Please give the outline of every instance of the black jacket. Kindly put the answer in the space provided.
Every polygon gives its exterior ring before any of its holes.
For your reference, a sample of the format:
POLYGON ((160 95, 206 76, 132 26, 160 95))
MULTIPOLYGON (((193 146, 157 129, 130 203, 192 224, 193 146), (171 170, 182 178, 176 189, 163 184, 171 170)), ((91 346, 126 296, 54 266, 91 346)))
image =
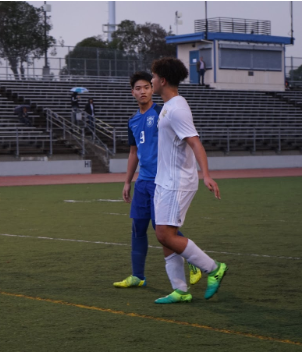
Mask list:
MULTIPOLYGON (((196 69, 198 73, 200 70, 201 63, 200 60, 198 60, 196 65, 196 69)), ((203 61, 204 65, 204 69, 206 72, 206 65, 205 61, 203 61)))
POLYGON ((74 108, 79 108, 79 100, 76 94, 73 94, 71 97, 71 107, 74 108))
POLYGON ((93 115, 94 113, 94 116, 96 112, 96 108, 94 103, 92 103, 93 107, 93 113, 92 112, 90 103, 87 103, 85 106, 85 112, 90 115, 93 115))

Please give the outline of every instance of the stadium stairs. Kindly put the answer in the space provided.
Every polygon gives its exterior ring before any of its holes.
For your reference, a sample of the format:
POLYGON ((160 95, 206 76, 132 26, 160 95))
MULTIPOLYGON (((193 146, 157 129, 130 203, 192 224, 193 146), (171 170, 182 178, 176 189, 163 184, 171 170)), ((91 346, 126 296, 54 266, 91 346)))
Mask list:
MULTIPOLYGON (((197 130, 208 153, 220 155, 232 153, 237 154, 252 154, 259 153, 263 154, 286 153, 300 154, 302 147, 301 137, 302 127, 302 92, 229 91, 208 89, 196 85, 182 84, 179 91, 187 100, 191 108, 197 130)), ((129 149, 127 142, 127 120, 137 111, 137 104, 131 93, 128 78, 106 78, 95 81, 87 81, 83 78, 71 81, 0 81, 1 105, 6 108, 1 110, 1 120, 6 119, 16 123, 16 119, 13 115, 14 106, 20 104, 29 104, 32 108, 34 120, 34 127, 42 131, 46 131, 46 118, 44 109, 48 108, 70 121, 71 110, 70 106, 71 88, 77 86, 87 87, 89 93, 80 95, 80 107, 83 109, 89 97, 93 97, 97 109, 96 116, 116 129, 116 153, 128 153, 129 149)), ((86 148, 85 159, 92 159, 93 173, 108 168, 104 163, 104 158, 91 145, 86 148)), ((71 143, 67 143, 61 136, 57 134, 54 154, 79 154, 78 148, 71 143)), ((105 144, 112 149, 112 141, 102 138, 105 144)), ((160 97, 154 96, 154 102, 162 104, 160 97)), ((38 148, 35 153, 42 153, 38 148)))

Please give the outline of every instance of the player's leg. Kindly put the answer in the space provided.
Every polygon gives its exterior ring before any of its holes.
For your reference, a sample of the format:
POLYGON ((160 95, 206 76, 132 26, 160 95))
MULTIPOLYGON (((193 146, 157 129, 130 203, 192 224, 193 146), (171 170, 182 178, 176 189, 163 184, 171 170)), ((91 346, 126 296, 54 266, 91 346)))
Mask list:
POLYGON ((194 242, 187 238, 177 236, 174 228, 183 224, 187 211, 195 193, 191 192, 170 191, 157 186, 155 194, 156 234, 157 238, 162 245, 185 258, 187 261, 200 269, 204 272, 208 274, 208 286, 205 294, 205 298, 208 299, 216 293, 227 268, 225 264, 217 263, 199 248, 194 242))
POLYGON ((148 249, 148 242, 147 231, 150 219, 133 219, 132 228, 132 249, 131 253, 132 267, 132 274, 141 280, 145 280, 144 269, 145 271, 145 265, 148 249))
MULTIPOLYGON (((151 203, 151 213, 152 225, 155 231, 155 221, 154 200, 154 196, 155 192, 156 184, 152 182, 149 182, 148 185, 148 189, 150 197, 151 203)), ((201 279, 202 275, 200 269, 189 263, 188 263, 190 271, 190 284, 193 285, 195 284, 201 279)), ((178 229, 177 234, 178 235, 183 237, 184 236, 178 229)))
MULTIPOLYGON (((198 283, 202 276, 202 274, 201 270, 192 264, 188 262, 188 264, 190 272, 190 284, 193 285, 197 283, 198 283)), ((181 236, 185 237, 184 236, 178 229, 177 235, 181 236)))
POLYGON ((146 258, 148 249, 148 244, 147 231, 150 219, 133 219, 132 224, 132 249, 131 253, 132 271, 132 275, 128 277, 124 280, 120 282, 115 282, 113 286, 123 288, 134 287, 140 287, 146 285, 146 280, 144 275, 145 265, 146 258))
MULTIPOLYGON (((157 299, 154 303, 161 304, 167 304, 181 302, 189 302, 193 299, 191 295, 188 291, 188 288, 185 275, 184 264, 184 260, 181 256, 170 249, 163 247, 166 265, 165 264, 166 271, 172 287, 174 291, 169 295, 165 297, 157 299)), ((178 227, 171 227, 170 231, 174 236, 185 239, 182 233, 178 231, 178 227)), ((159 193, 155 191, 154 200, 155 215, 159 211, 155 209, 159 206, 157 205, 159 193)), ((153 226, 155 225, 153 222, 153 226)))
MULTIPOLYGON (((173 290, 173 292, 165 297, 159 298, 154 302, 157 304, 168 304, 182 302, 189 302, 192 300, 192 296, 189 292, 186 280, 184 265, 184 258, 180 255, 170 249, 163 247, 164 254, 165 258, 165 268, 173 290)), ((177 233, 177 227, 170 227, 168 231, 174 236, 179 237, 177 233)))
POLYGON ((148 197, 147 185, 146 181, 138 180, 135 184, 134 194, 132 199, 130 216, 132 219, 132 249, 131 253, 132 271, 132 275, 120 282, 115 282, 113 286, 125 288, 145 286, 146 282, 144 274, 145 264, 148 248, 148 244, 147 231, 151 216, 149 196, 148 197))
MULTIPOLYGON (((193 285, 197 283, 198 283, 202 276, 202 274, 201 270, 192 264, 188 262, 188 264, 190 272, 190 284, 193 285)), ((183 233, 178 230, 177 233, 178 236, 180 236, 184 237, 183 233)), ((152 220, 152 225, 155 231, 155 222, 156 221, 152 220)))

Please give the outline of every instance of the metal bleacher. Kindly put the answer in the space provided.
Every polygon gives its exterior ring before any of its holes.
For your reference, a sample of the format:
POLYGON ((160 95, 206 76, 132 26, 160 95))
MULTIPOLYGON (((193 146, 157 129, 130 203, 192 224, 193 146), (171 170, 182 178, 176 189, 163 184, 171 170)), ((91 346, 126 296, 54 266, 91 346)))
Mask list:
MULTIPOLYGON (((302 95, 293 95, 289 98, 297 99, 298 104, 294 104, 284 97, 288 92, 277 92, 245 91, 223 91, 204 88, 196 85, 182 84, 179 90, 180 94, 186 98, 191 108, 197 130, 207 151, 221 151, 228 153, 235 151, 247 151, 252 152, 272 150, 278 152, 289 150, 301 151, 302 145, 302 109, 300 103, 302 95)), ((132 96, 128 78, 107 78, 96 81, 75 80, 71 81, 52 81, 48 82, 38 81, 0 81, 0 88, 5 96, 16 101, 30 104, 38 115, 35 119, 38 127, 45 127, 46 123, 44 109, 47 108, 65 118, 70 120, 70 89, 75 86, 82 86, 88 89, 90 93, 81 95, 81 109, 86 104, 88 97, 93 97, 97 110, 96 114, 101 120, 115 128, 117 141, 117 151, 127 151, 127 122, 129 118, 137 109, 137 103, 132 96)), ((163 104, 160 97, 154 96, 154 102, 163 104)), ((11 115, 9 119, 13 119, 11 115)))
POLYGON ((14 114, 14 108, 18 105, 24 103, 18 99, 16 102, 8 98, 0 93, 0 156, 11 156, 18 157, 47 155, 60 154, 74 154, 77 149, 65 145, 63 141, 59 140, 50 132, 45 129, 45 119, 41 117, 38 113, 30 109, 29 115, 33 126, 26 126, 18 120, 18 116, 14 114))
POLYGON ((296 106, 302 107, 302 92, 301 90, 299 91, 290 91, 280 92, 276 93, 276 96, 282 99, 287 102, 292 104, 296 106))
MULTIPOLYGON (((14 113, 15 104, 0 94, 0 155, 9 155, 13 154, 19 157, 20 151, 23 154, 35 155, 45 149, 49 150, 50 136, 42 129, 36 128, 36 126, 28 127, 22 124, 14 113)), ((33 123, 37 117, 37 115, 31 115, 33 123)))

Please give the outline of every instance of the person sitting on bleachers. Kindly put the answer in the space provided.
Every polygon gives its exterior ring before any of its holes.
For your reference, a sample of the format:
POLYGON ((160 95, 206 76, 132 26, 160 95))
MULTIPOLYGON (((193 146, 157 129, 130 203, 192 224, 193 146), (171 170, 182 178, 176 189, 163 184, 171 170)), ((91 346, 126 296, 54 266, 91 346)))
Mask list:
POLYGON ((25 126, 32 126, 32 124, 31 119, 30 119, 28 114, 27 109, 26 107, 23 107, 22 110, 19 115, 19 119, 21 123, 25 124, 25 126))

